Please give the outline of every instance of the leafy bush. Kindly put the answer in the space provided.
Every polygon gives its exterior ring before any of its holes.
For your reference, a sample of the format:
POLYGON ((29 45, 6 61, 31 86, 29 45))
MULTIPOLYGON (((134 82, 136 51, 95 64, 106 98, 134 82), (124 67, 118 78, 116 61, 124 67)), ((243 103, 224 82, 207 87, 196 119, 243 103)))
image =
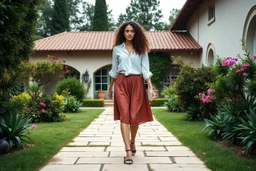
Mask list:
POLYGON ((169 98, 174 95, 176 95, 176 90, 174 86, 166 87, 168 86, 164 87, 164 88, 161 93, 161 95, 166 96, 169 98))
POLYGON ((201 68, 194 68, 188 65, 186 65, 181 68, 181 71, 177 78, 176 85, 175 89, 176 87, 178 98, 178 102, 181 107, 185 110, 187 110, 190 105, 193 104, 197 104, 198 107, 199 105, 199 101, 197 97, 198 94, 204 91, 208 88, 209 88, 209 83, 213 83, 215 80, 215 75, 212 71, 212 67, 206 67, 202 66, 201 68))
POLYGON ((200 113, 198 104, 192 104, 187 108, 186 115, 186 120, 191 121, 197 121, 203 119, 200 117, 200 113))
POLYGON ((31 119, 27 118, 23 118, 18 114, 10 114, 12 115, 5 116, 0 118, 0 126, 2 131, 2 135, 8 142, 10 146, 10 149, 16 148, 18 149, 22 149, 23 147, 23 145, 27 145, 28 140, 32 141, 28 135, 29 135, 29 128, 32 126, 28 123, 30 123, 31 119))
POLYGON ((170 97, 167 102, 164 103, 165 106, 167 106, 169 112, 181 112, 182 110, 178 104, 177 99, 178 98, 174 95, 170 96, 170 97))
POLYGON ((104 100, 100 99, 84 99, 83 102, 82 106, 85 107, 104 107, 104 100))
POLYGON ((76 98, 72 96, 70 97, 68 97, 64 99, 64 101, 65 103, 63 112, 66 113, 73 113, 77 112, 80 106, 81 106, 80 101, 76 100, 76 98))
POLYGON ((71 78, 62 79, 64 80, 59 81, 56 87, 56 91, 59 95, 60 94, 65 90, 66 90, 71 93, 70 94, 70 95, 75 97, 77 100, 82 101, 85 95, 85 91, 84 86, 79 82, 81 81, 73 77, 69 77, 71 78))
POLYGON ((160 107, 164 106, 164 103, 168 101, 168 98, 156 98, 151 101, 150 102, 151 107, 160 107))
POLYGON ((240 146, 241 145, 250 152, 256 150, 256 118, 255 114, 256 108, 256 95, 255 91, 256 73, 256 56, 252 57, 245 47, 243 47, 245 50, 245 58, 241 58, 238 54, 238 58, 232 57, 226 57, 224 60, 218 59, 216 64, 214 67, 214 71, 217 76, 216 82, 210 86, 215 89, 216 100, 218 107, 218 115, 210 121, 211 120, 206 120, 206 127, 211 129, 210 136, 217 138, 221 138, 228 141, 240 146))

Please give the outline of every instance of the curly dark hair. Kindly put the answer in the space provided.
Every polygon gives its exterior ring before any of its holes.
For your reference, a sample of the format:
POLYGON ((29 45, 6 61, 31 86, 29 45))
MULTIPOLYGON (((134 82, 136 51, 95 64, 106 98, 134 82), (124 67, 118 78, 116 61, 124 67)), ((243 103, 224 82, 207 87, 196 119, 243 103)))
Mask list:
POLYGON ((131 25, 133 28, 135 32, 135 33, 134 37, 132 41, 133 47, 135 51, 138 55, 142 55, 150 51, 149 44, 148 40, 145 34, 145 30, 141 25, 136 22, 132 21, 128 21, 119 26, 119 27, 116 32, 115 39, 115 41, 114 46, 118 45, 124 42, 125 42, 124 29, 125 31, 126 26, 131 25))

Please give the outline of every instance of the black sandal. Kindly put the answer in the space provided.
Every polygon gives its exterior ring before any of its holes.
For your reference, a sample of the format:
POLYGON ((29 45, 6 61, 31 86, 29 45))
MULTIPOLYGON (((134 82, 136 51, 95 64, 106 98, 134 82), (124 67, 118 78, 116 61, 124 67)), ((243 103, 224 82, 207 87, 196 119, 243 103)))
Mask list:
MULTIPOLYGON (((132 154, 133 157, 136 153, 136 150, 131 150, 132 154)), ((130 144, 134 144, 136 142, 131 142, 130 140, 130 144)))
MULTIPOLYGON (((133 164, 133 160, 131 158, 127 159, 126 158, 125 156, 124 159, 124 164, 130 165, 133 164)), ((132 153, 132 150, 128 149, 130 150, 124 150, 127 152, 131 151, 132 153)))

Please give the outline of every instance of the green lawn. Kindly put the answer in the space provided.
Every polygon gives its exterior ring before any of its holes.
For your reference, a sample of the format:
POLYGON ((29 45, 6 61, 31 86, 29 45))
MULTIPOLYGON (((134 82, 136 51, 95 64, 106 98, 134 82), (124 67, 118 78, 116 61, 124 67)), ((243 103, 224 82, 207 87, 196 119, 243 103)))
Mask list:
POLYGON ((103 110, 102 109, 98 110, 91 110, 87 109, 89 110, 84 110, 78 113, 71 114, 67 114, 67 121, 60 123, 44 123, 36 124, 37 128, 31 131, 31 137, 34 142, 34 146, 27 149, 6 155, 0 157, 0 171, 34 171, 45 165, 62 147, 67 145, 74 137, 78 135, 80 131, 88 126, 94 119, 98 117, 103 110))
POLYGON ((204 161, 208 168, 215 171, 256 171, 256 160, 243 159, 236 156, 233 152, 223 148, 216 144, 215 142, 208 139, 207 135, 207 131, 202 133, 201 131, 205 126, 204 122, 193 122, 185 121, 185 113, 171 113, 164 109, 153 109, 153 113, 157 120, 161 123, 181 141, 184 145, 188 147, 203 161, 204 161))

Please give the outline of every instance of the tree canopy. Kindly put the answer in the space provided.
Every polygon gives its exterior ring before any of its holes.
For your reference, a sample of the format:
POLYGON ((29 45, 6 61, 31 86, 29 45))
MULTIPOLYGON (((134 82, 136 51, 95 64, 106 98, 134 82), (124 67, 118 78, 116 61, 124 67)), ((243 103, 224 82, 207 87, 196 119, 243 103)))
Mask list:
POLYGON ((108 26, 109 27, 108 21, 107 10, 106 0, 96 0, 95 3, 95 7, 93 23, 93 30, 96 31, 107 31, 109 30, 108 26))
POLYGON ((146 30, 161 30, 164 28, 164 24, 161 20, 163 16, 162 11, 160 8, 159 10, 160 2, 159 0, 149 0, 151 1, 145 0, 131 0, 130 5, 130 6, 126 8, 126 13, 124 14, 120 14, 119 18, 118 19, 118 25, 126 21, 132 20, 137 22, 141 24, 146 30))

